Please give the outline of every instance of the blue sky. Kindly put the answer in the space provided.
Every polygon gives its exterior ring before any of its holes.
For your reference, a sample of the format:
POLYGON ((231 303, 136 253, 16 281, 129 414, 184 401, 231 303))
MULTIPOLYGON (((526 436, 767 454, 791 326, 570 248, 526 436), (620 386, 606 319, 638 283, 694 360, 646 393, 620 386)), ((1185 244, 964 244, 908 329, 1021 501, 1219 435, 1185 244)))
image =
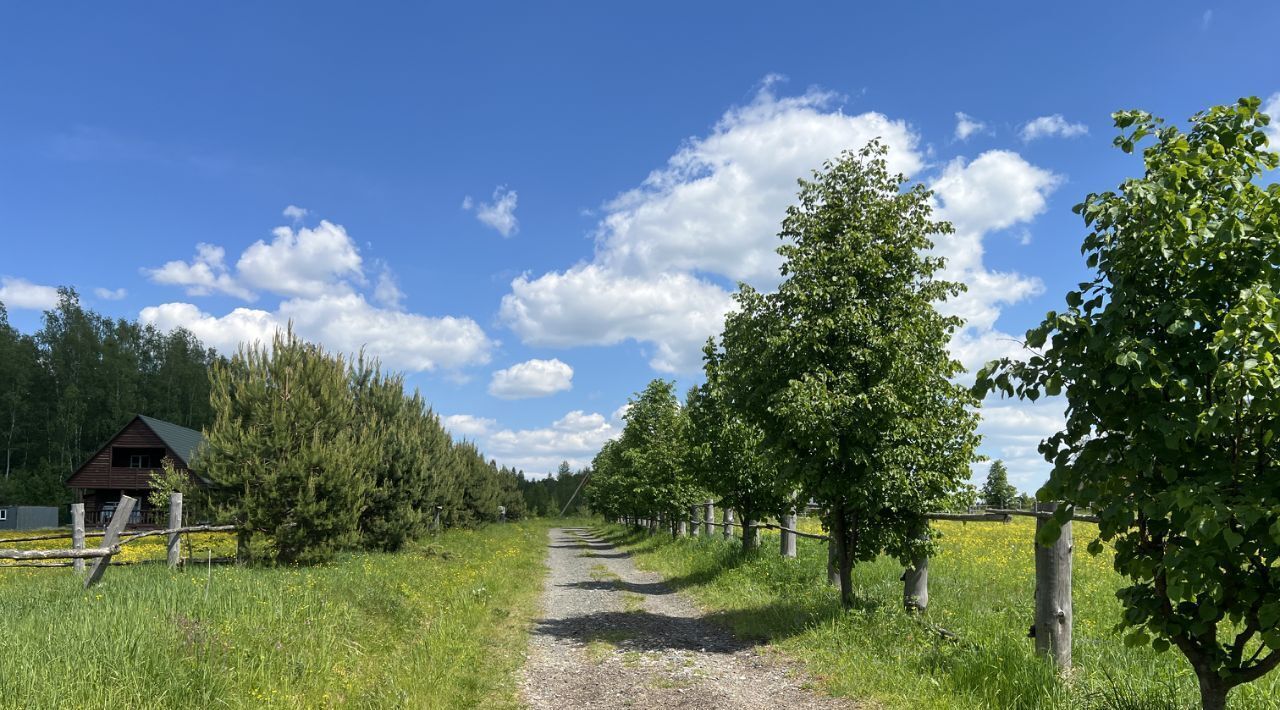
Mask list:
MULTIPOLYGON (((423 390, 457 435, 470 437, 502 462, 542 473, 564 458, 581 465, 619 427, 618 408, 653 376, 674 377, 682 389, 697 381, 697 344, 718 329, 734 282, 742 279, 766 289, 776 281, 775 230, 798 178, 841 150, 882 135, 897 166, 936 188, 940 213, 956 223, 958 235, 939 247, 971 291, 955 308, 972 322, 954 346, 969 365, 1017 348, 1013 341, 1085 275, 1078 248, 1084 230, 1069 209, 1090 191, 1110 189, 1141 166, 1111 147, 1110 112, 1135 106, 1178 121, 1211 104, 1280 93, 1280 5, 1162 3, 1145 9, 1107 4, 917 4, 915 10, 793 3, 479 4, 448 6, 281 3, 137 6, 6 4, 0 8, 0 295, 18 327, 34 331, 54 285, 73 285, 93 309, 169 327, 184 325, 224 351, 291 318, 304 334, 340 351, 366 345, 423 390)), ((985 410, 984 453, 1008 460, 1015 484, 1031 490, 1048 472, 1033 447, 1060 420, 1060 402, 1021 404, 991 400, 985 410)))

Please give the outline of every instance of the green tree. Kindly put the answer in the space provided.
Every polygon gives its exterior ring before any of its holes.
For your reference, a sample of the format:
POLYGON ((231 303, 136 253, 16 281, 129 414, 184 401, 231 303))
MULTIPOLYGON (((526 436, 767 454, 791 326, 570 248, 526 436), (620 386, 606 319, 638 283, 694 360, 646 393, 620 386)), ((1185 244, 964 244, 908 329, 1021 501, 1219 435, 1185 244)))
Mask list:
POLYGON ((214 483, 215 499, 222 515, 237 523, 244 551, 255 531, 266 531, 275 560, 283 563, 320 561, 331 557, 338 550, 354 546, 359 538, 359 524, 373 481, 373 463, 379 439, 372 434, 380 424, 379 420, 359 421, 345 361, 299 339, 291 330, 276 333, 271 346, 256 344, 240 350, 228 364, 215 367, 212 374, 214 421, 206 430, 207 444, 197 456, 196 468, 214 483))
POLYGON ((782 515, 792 504, 792 491, 788 483, 780 474, 774 458, 764 444, 764 436, 759 427, 736 412, 727 398, 723 384, 726 368, 751 362, 748 357, 728 358, 709 342, 704 351, 706 383, 691 389, 685 401, 689 420, 689 467, 700 485, 720 500, 721 505, 737 511, 742 528, 742 549, 751 550, 758 548, 759 535, 749 525, 771 515, 782 515))
POLYGON ((927 512, 968 479, 976 445, 974 397, 950 380, 963 370, 948 352, 949 337, 962 321, 939 314, 934 305, 964 288, 936 277, 944 261, 931 253, 932 236, 951 232, 949 224, 931 221, 930 193, 920 184, 904 189, 906 178, 888 173, 885 147, 877 141, 824 166, 811 180, 801 180, 798 204, 789 208, 781 229, 784 280, 775 294, 762 295, 744 285, 737 294, 738 311, 727 318, 723 339, 725 351, 753 361, 730 369, 725 390, 740 415, 756 423, 780 458, 787 479, 822 505, 835 544, 843 605, 853 604, 851 571, 855 562, 871 560, 885 552, 907 561, 929 550, 927 512))
POLYGON ((1008 482, 1007 469, 1001 460, 996 460, 990 466, 985 483, 980 490, 983 501, 987 506, 995 508, 1010 508, 1018 493, 1016 488, 1008 482))
POLYGON ((656 379, 629 401, 630 405, 624 418, 626 423, 619 441, 624 469, 630 477, 637 510, 651 518, 664 515, 673 520, 686 515, 689 507, 703 501, 705 494, 687 466, 687 419, 675 396, 673 382, 656 379))
MULTIPOLYGON (((1025 362, 995 361, 980 373, 977 389, 1030 398, 1066 391, 1066 426, 1039 447, 1054 469, 1039 496, 1090 507, 1100 519, 1099 536, 1089 547, 1097 555, 1111 541, 1116 569, 1131 582, 1120 592, 1128 643, 1179 648, 1198 676, 1203 707, 1224 708, 1230 688, 1255 680, 1280 665, 1280 479, 1275 437, 1280 419, 1280 186, 1260 184, 1263 171, 1277 167, 1277 156, 1268 149, 1257 97, 1196 114, 1187 133, 1137 110, 1116 113, 1117 145, 1128 154, 1148 135, 1157 140, 1143 150, 1145 175, 1124 181, 1117 192, 1090 194, 1076 208, 1089 231, 1081 248, 1096 275, 1066 296, 1066 311, 1049 313, 1041 325, 1027 333, 1027 347, 1043 351, 1025 362)), ((1044 540, 1057 537, 1057 526, 1046 526, 1044 540)), ((1071 512, 1063 506, 1058 522, 1071 512)))

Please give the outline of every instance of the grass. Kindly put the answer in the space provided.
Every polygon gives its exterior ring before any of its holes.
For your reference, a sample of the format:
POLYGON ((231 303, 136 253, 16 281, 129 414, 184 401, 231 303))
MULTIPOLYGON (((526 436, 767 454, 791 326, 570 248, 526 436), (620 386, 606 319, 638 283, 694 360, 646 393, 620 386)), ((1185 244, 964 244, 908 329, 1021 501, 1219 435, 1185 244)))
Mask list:
MULTIPOLYGON (((71 570, 0 569, 0 707, 405 707, 438 708, 516 706, 514 672, 520 665, 545 568, 546 524, 532 522, 490 526, 474 531, 450 531, 395 554, 353 553, 323 566, 274 568, 193 567, 173 572, 161 564, 111 568, 101 585, 85 592, 71 570)), ((233 541, 212 539, 205 545, 214 548, 233 541)), ((164 557, 162 539, 152 552, 164 557)), ((196 560, 206 555, 194 544, 196 560)))
MULTIPOLYGON (((1029 633, 1034 589, 1033 520, 1019 519, 1007 524, 938 523, 943 536, 940 555, 930 561, 930 603, 923 620, 901 611, 902 567, 891 559, 855 566, 854 581, 859 603, 850 612, 841 612, 835 589, 826 585, 826 550, 824 542, 800 539, 798 560, 780 558, 777 533, 765 534, 760 554, 743 556, 736 541, 724 542, 720 537, 678 540, 610 526, 605 535, 634 553, 639 566, 662 573, 674 587, 685 590, 740 636, 768 643, 801 662, 830 693, 873 702, 887 708, 1191 708, 1199 706, 1194 674, 1180 653, 1125 648, 1120 635, 1112 630, 1122 611, 1113 593, 1123 584, 1106 556, 1092 557, 1084 550, 1096 527, 1075 523, 1074 588, 1074 672, 1064 681, 1034 655, 1029 633), (946 641, 934 629, 939 626, 958 635, 958 641, 946 641)), ((1280 674, 1275 673, 1231 692, 1231 708, 1280 709, 1280 674)))

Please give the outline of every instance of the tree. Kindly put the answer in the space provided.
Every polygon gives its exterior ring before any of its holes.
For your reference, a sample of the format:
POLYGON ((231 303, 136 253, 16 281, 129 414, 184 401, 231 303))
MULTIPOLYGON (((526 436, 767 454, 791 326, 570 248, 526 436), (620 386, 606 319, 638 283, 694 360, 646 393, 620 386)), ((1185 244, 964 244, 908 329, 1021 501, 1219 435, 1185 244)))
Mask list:
POLYGON ((737 294, 738 311, 727 318, 723 339, 726 358, 735 361, 724 384, 738 414, 758 425, 768 446, 777 452, 786 478, 822 505, 835 544, 843 605, 853 604, 851 569, 856 561, 870 560, 886 552, 907 561, 929 550, 927 511, 968 479, 976 441, 973 396, 950 380, 963 369, 948 353, 948 341, 961 320, 940 315, 933 305, 961 291, 963 286, 936 278, 944 260, 930 253, 932 236, 951 232, 949 224, 931 221, 930 193, 920 184, 904 189, 906 178, 888 173, 885 147, 877 141, 827 164, 809 180, 801 180, 798 204, 789 208, 781 229, 784 280, 776 293, 763 296, 744 284, 737 294))
POLYGON ((653 518, 663 514, 673 520, 686 515, 689 507, 705 500, 704 493, 687 467, 687 420, 674 393, 674 382, 655 379, 631 400, 624 418, 626 423, 619 441, 623 466, 631 480, 633 494, 637 500, 639 511, 653 518))
POLYGON ((742 550, 752 550, 758 547, 758 532, 749 526, 769 515, 782 515, 790 507, 793 496, 786 481, 780 476, 776 462, 764 444, 764 435, 756 425, 748 421, 733 409, 723 386, 724 368, 731 366, 710 340, 704 350, 706 383, 691 389, 685 401, 689 420, 689 467, 701 486, 720 499, 720 505, 737 510, 742 529, 742 550))
MULTIPOLYGON (((1275 438, 1280 422, 1280 185, 1259 185, 1263 171, 1277 167, 1277 156, 1268 149, 1257 97, 1196 114, 1187 133, 1141 111, 1116 112, 1117 146, 1128 154, 1148 135, 1157 139, 1143 151, 1145 174, 1123 182, 1118 191, 1090 194, 1075 208, 1089 230, 1081 248, 1096 275, 1066 295, 1066 311, 1049 313, 1041 325, 1027 333, 1027 347, 1043 351, 1023 362, 1006 359, 990 363, 978 377, 978 395, 993 389, 1029 399, 1066 392, 1066 426, 1039 447, 1054 469, 1038 496, 1090 507, 1100 519, 1099 536, 1089 547, 1097 555, 1108 541, 1115 547, 1114 567, 1131 582, 1120 592, 1128 643, 1179 648, 1198 675, 1203 708, 1224 708, 1230 688, 1259 678, 1280 664, 1280 479, 1275 438)), ((1048 525, 1043 540, 1056 538, 1057 525, 1048 525)), ((1071 506, 1063 506, 1056 522, 1070 514, 1071 506)))
POLYGON ((1001 460, 996 460, 990 466, 986 480, 981 490, 982 499, 987 506, 995 508, 1010 508, 1018 493, 1016 488, 1008 482, 1007 469, 1001 460))

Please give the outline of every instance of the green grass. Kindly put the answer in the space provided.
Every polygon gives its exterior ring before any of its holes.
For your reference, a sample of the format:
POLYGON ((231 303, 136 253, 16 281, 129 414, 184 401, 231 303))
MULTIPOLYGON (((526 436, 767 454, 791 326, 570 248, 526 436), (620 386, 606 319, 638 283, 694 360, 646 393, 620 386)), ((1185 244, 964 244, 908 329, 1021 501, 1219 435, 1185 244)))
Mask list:
MULTIPOLYGON (((1200 706, 1194 675, 1180 653, 1124 648, 1121 636, 1112 630, 1121 613, 1113 592, 1123 583, 1106 557, 1093 557, 1083 551, 1093 532, 1091 525, 1075 523, 1074 589, 1074 672, 1064 681, 1034 654, 1029 632, 1034 589, 1033 520, 1019 519, 1009 524, 940 523, 942 552, 930 562, 930 604, 922 622, 901 610, 902 569, 895 560, 883 559, 855 567, 854 582, 859 602, 854 610, 841 612, 835 589, 826 585, 824 542, 801 539, 797 561, 779 557, 777 533, 764 535, 761 554, 743 557, 737 541, 723 542, 720 538, 672 541, 669 535, 637 533, 615 526, 605 527, 606 537, 635 553, 639 566, 662 573, 674 587, 685 590, 740 636, 768 643, 801 662, 827 691, 893 708, 1191 708, 1200 706), (934 631, 939 626, 956 634, 959 641, 947 641, 934 631)), ((1274 673, 1256 683, 1231 691, 1232 708, 1280 709, 1280 674, 1274 673)))
POLYGON ((546 524, 531 522, 489 526, 476 531, 450 531, 393 554, 351 554, 323 566, 283 568, 194 567, 178 573, 159 565, 110 568, 102 584, 86 592, 70 570, 0 569, 0 707, 392 707, 443 708, 516 706, 514 672, 520 667, 545 568, 546 524))

